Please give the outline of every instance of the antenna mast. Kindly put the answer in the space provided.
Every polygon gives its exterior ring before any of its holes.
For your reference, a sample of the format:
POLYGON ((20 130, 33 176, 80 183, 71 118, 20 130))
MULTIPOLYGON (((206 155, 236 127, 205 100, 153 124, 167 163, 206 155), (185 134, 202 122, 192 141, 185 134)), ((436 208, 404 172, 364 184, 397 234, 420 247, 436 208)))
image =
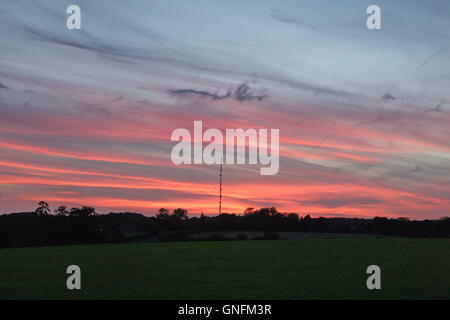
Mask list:
POLYGON ((220 183, 219 188, 219 215, 221 214, 222 206, 222 163, 223 161, 221 157, 220 169, 219 176, 220 183))

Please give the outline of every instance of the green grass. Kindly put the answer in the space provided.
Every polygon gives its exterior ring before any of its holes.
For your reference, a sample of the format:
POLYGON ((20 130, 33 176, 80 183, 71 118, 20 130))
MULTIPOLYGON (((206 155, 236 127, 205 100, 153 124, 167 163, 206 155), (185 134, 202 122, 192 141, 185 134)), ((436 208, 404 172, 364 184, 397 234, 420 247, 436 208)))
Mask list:
MULTIPOLYGON (((328 239, 359 238, 401 238, 399 237, 382 235, 364 234, 338 233, 299 232, 298 232, 276 232, 280 237, 281 239, 286 240, 314 239, 328 239)), ((266 232, 249 231, 222 231, 218 232, 208 232, 192 233, 188 236, 194 239, 201 238, 207 238, 212 235, 218 234, 235 239, 238 235, 243 234, 247 235, 248 239, 263 235, 266 232)))
POLYGON ((0 299, 450 299, 450 240, 397 239, 306 239, 283 241, 248 241, 101 245, 8 249, 0 249, 0 299), (80 265, 82 272, 82 290, 66 290, 66 267, 72 264, 80 265), (382 290, 367 290, 366 285, 366 267, 372 264, 380 265, 382 272, 382 290))

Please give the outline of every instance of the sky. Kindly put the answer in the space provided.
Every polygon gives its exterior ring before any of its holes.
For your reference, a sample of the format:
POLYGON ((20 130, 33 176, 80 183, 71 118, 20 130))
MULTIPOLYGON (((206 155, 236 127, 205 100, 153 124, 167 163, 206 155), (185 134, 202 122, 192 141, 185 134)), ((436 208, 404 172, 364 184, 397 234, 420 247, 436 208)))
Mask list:
POLYGON ((280 211, 331 217, 409 217, 415 219, 433 219, 450 215, 450 2, 445 0, 416 1, 396 0, 345 1, 243 0, 176 0, 130 1, 106 0, 36 1, 5 0, 0 3, 0 213, 32 211, 41 199, 53 206, 94 206, 100 213, 128 211, 152 215, 160 208, 186 208, 190 214, 216 214, 218 203, 218 165, 174 165, 171 160, 171 132, 179 127, 193 130, 193 121, 202 120, 204 128, 274 128, 280 130, 280 172, 271 176, 260 176, 258 165, 223 165, 223 211, 241 213, 248 207, 277 207, 280 211), (81 30, 66 29, 66 9, 71 3, 81 7, 81 30), (368 30, 366 8, 373 3, 381 7, 381 30, 368 30), (225 94, 243 86, 248 88, 247 95, 225 94))

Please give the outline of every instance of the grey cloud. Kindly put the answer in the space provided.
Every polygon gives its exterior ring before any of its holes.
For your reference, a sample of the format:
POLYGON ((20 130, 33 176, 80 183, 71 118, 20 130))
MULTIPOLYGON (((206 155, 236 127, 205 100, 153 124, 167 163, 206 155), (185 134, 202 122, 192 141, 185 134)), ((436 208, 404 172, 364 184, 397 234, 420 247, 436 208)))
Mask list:
MULTIPOLYGON (((219 68, 206 66, 203 62, 207 54, 197 53, 193 54, 185 49, 181 49, 177 47, 177 43, 169 39, 162 41, 163 37, 143 29, 140 33, 146 33, 149 42, 153 44, 150 51, 148 46, 144 47, 125 47, 113 42, 108 43, 101 38, 93 36, 84 29, 77 31, 77 38, 73 38, 65 37, 64 34, 54 34, 25 26, 19 27, 32 38, 36 40, 93 52, 97 54, 100 58, 123 64, 136 65, 151 60, 159 64, 163 64, 185 68, 211 72, 224 72, 219 68)), ((129 28, 136 34, 130 26, 129 28)))
POLYGON ((301 201, 300 204, 305 205, 320 205, 326 208, 336 208, 348 205, 365 205, 378 204, 382 202, 382 201, 377 199, 363 198, 355 198, 351 199, 328 199, 309 201, 301 201))
POLYGON ((240 102, 257 100, 255 101, 261 101, 268 97, 265 90, 260 91, 256 91, 249 86, 247 82, 245 82, 233 88, 228 90, 224 94, 214 93, 202 90, 186 89, 168 90, 168 93, 173 96, 181 96, 179 97, 188 96, 197 96, 214 100, 233 99, 240 102))
POLYGON ((386 92, 381 98, 381 99, 386 101, 387 100, 396 100, 396 97, 395 97, 388 92, 386 92))
POLYGON ((271 76, 264 74, 254 73, 250 76, 257 78, 263 79, 279 83, 279 84, 286 85, 292 88, 296 89, 300 89, 305 91, 309 91, 313 92, 316 96, 319 94, 327 94, 339 96, 350 96, 351 94, 347 92, 326 87, 319 86, 314 84, 307 83, 302 81, 290 79, 282 79, 278 77, 271 76))
POLYGON ((235 99, 242 102, 243 101, 247 101, 256 100, 260 101, 266 98, 268 96, 265 94, 265 90, 262 91, 258 93, 253 91, 249 86, 247 83, 242 83, 235 88, 234 95, 235 99))
POLYGON ((9 89, 11 88, 5 85, 1 82, 0 83, 0 89, 9 89))
POLYGON ((442 111, 441 108, 443 106, 444 102, 444 100, 440 100, 442 101, 434 107, 433 110, 434 111, 442 111))
POLYGON ((79 112, 83 113, 98 114, 103 114, 111 115, 112 113, 111 111, 107 110, 107 108, 91 104, 85 103, 78 101, 77 100, 77 105, 73 106, 73 108, 79 112))
POLYGON ((432 108, 428 108, 416 116, 419 118, 431 112, 440 112, 443 110, 441 109, 444 104, 444 100, 440 100, 442 101, 436 105, 432 108))
POLYGON ((304 26, 305 24, 301 21, 297 19, 288 17, 279 10, 277 9, 271 9, 271 17, 276 20, 283 23, 294 24, 300 25, 304 26))
POLYGON ((426 111, 430 112, 435 111, 439 112, 443 110, 441 108, 444 104, 444 100, 441 100, 441 102, 437 104, 434 108, 431 108, 426 111))
POLYGON ((419 67, 422 67, 426 65, 432 61, 433 60, 443 55, 445 55, 446 52, 450 50, 450 44, 448 44, 448 45, 437 50, 425 58, 423 62, 421 63, 419 67))
POLYGON ((231 92, 229 91, 225 94, 224 95, 220 95, 217 93, 211 93, 207 91, 191 89, 180 89, 176 90, 168 90, 169 94, 173 96, 198 96, 206 98, 210 98, 214 100, 220 100, 228 98, 231 96, 231 92))
MULTIPOLYGON (((21 28, 35 39, 48 42, 80 49, 88 50, 96 52, 100 54, 110 54, 122 56, 128 56, 119 52, 113 47, 101 44, 99 41, 90 41, 96 44, 85 44, 74 41, 68 40, 61 37, 53 36, 49 34, 40 31, 36 29, 25 27, 21 28)), ((82 31, 84 36, 91 39, 84 30, 82 31)))
POLYGON ((317 24, 317 21, 314 21, 314 23, 305 23, 301 20, 283 12, 280 10, 272 8, 270 15, 273 19, 279 22, 308 29, 312 31, 317 32, 324 34, 343 35, 356 36, 352 29, 345 31, 341 29, 338 32, 335 24, 331 24, 327 26, 322 24, 320 25, 317 24))
POLYGON ((49 189, 55 192, 66 191, 75 192, 80 198, 87 197, 98 196, 114 198, 121 198, 131 200, 161 201, 188 199, 192 199, 207 200, 215 197, 215 195, 202 194, 186 191, 179 191, 163 189, 143 189, 135 188, 137 189, 130 188, 100 187, 90 187, 66 186, 62 187, 56 186, 50 186, 49 189))
POLYGON ((163 60, 163 54, 161 53, 161 57, 149 55, 149 50, 144 48, 132 47, 119 47, 116 43, 108 44, 100 38, 95 37, 83 29, 77 32, 78 40, 68 38, 70 37, 64 37, 64 34, 58 35, 25 26, 20 27, 33 39, 46 42, 89 51, 96 53, 101 58, 108 59, 115 62, 131 64, 137 64, 133 61, 129 61, 129 59, 159 59, 163 60))
POLYGON ((318 144, 313 147, 313 149, 314 149, 318 148, 328 140, 332 138, 334 138, 347 134, 351 132, 355 129, 363 125, 366 125, 372 123, 379 122, 385 119, 385 116, 380 116, 376 118, 371 120, 361 121, 356 123, 347 129, 340 132, 339 132, 326 136, 320 140, 318 144))

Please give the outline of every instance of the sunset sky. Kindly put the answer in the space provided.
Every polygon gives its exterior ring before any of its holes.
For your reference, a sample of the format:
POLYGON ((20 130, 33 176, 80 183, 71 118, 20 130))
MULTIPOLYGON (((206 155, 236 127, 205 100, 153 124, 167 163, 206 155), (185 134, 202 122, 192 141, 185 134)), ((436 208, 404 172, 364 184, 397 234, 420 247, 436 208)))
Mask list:
POLYGON ((280 165, 278 175, 260 176, 260 165, 225 165, 223 211, 241 213, 248 207, 274 206, 282 211, 314 216, 330 216, 437 218, 450 214, 450 1, 393 1, 195 0, 122 1, 114 0, 31 1, 5 0, 0 3, 0 213, 32 211, 40 200, 46 200, 54 208, 62 204, 69 206, 93 205, 100 213, 127 211, 154 214, 159 207, 188 209, 189 213, 217 214, 219 170, 217 165, 174 165, 170 159, 172 130, 179 128, 193 129, 193 120, 202 120, 204 128, 280 128, 280 165), (71 4, 79 4, 82 14, 82 30, 67 30, 65 9, 71 4), (382 11, 382 30, 368 30, 366 26, 366 7, 378 3, 382 11), (250 89, 248 96, 219 97, 245 83, 250 89))

